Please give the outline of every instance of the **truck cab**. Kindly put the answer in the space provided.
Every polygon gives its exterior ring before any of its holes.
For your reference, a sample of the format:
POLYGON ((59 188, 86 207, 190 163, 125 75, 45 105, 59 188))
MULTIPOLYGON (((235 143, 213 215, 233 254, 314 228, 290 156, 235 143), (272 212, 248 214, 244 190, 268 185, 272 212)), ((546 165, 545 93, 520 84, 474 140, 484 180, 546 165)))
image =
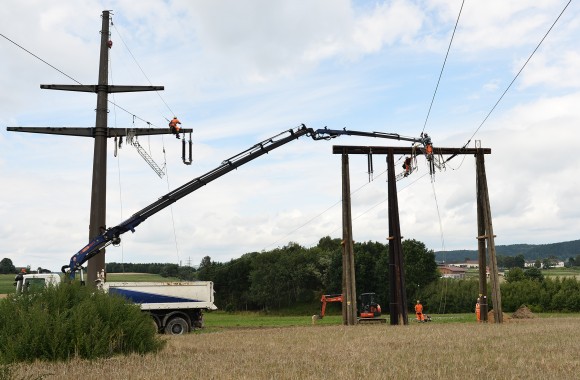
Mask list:
POLYGON ((31 292, 29 291, 39 290, 49 286, 56 286, 61 282, 61 278, 60 274, 54 273, 34 273, 32 274, 21 274, 17 276, 15 280, 16 292, 17 294, 31 292))

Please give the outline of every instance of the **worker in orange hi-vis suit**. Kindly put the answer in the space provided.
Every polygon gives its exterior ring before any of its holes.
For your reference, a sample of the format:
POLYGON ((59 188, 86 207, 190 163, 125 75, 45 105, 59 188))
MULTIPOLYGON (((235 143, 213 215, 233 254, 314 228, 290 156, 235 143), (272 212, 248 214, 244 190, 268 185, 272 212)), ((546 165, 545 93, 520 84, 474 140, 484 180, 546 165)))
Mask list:
POLYGON ((478 297, 475 308, 476 318, 477 322, 481 322, 480 302, 480 300, 478 297))
POLYGON ((418 322, 423 322, 425 321, 423 313, 423 307, 419 300, 417 300, 415 307, 416 318, 418 322))
POLYGON ((178 117, 174 117, 169 123, 169 126, 171 130, 171 132, 175 134, 177 139, 179 139, 180 127, 178 126, 182 123, 176 118, 178 117))

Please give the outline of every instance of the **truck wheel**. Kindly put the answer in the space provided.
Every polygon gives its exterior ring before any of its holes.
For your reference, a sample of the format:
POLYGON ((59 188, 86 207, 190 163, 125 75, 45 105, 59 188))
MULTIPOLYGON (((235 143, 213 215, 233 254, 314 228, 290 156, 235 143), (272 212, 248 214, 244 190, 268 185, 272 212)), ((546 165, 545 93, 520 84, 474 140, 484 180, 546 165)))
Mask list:
POLYGON ((192 323, 194 328, 202 329, 204 326, 204 321, 203 316, 200 316, 199 319, 194 320, 192 323))
POLYGON ((175 317, 170 320, 165 327, 165 333, 169 335, 181 335, 189 332, 189 326, 186 320, 180 317, 175 317))
POLYGON ((153 324, 152 324, 157 334, 158 333, 160 332, 161 322, 158 316, 154 314, 149 314, 152 319, 153 324))

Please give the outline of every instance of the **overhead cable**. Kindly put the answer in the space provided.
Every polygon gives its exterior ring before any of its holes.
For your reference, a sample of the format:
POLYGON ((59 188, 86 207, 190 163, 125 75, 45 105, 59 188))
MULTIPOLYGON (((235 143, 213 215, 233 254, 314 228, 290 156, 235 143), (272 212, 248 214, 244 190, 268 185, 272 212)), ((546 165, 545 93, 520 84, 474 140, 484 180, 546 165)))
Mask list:
POLYGON ((437 83, 429 108, 424 124, 421 134, 425 131, 426 125, 432 108, 437 91, 441 80, 442 76, 446 63, 450 50, 454 37, 457 27, 461 14, 465 0, 463 0, 455 25, 447 51, 445 57, 441 70, 437 83))
MULTIPOLYGON (((492 108, 478 127, 472 135, 465 144, 462 148, 466 148, 474 137, 478 132, 487 120, 508 91, 519 76, 528 63, 546 38, 567 8, 572 0, 569 0, 568 2, 561 12, 532 52, 513 79, 504 91, 492 108)), ((457 155, 451 155, 446 161, 446 162, 450 160, 457 155)))
MULTIPOLYGON (((74 82, 80 85, 88 88, 92 88, 94 86, 85 85, 63 71, 54 66, 22 46, 17 43, 6 36, 0 32, 0 36, 4 38, 16 46, 34 57, 42 62, 60 73, 70 79, 74 82)), ((149 122, 134 114, 126 109, 122 107, 110 100, 108 100, 109 103, 138 119, 148 124, 148 125, 155 126, 155 124, 149 122)))

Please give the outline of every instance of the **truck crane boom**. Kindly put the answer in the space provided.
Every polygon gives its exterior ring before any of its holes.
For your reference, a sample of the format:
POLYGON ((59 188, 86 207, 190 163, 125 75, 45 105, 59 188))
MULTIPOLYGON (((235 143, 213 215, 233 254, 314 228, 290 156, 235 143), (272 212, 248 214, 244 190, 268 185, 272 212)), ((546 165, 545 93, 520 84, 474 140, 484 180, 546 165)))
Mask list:
POLYGON ((309 136, 314 140, 328 140, 343 135, 347 135, 382 138, 393 139, 418 143, 425 145, 431 143, 427 135, 417 138, 401 136, 397 134, 378 132, 366 132, 345 130, 317 129, 307 128, 303 123, 300 127, 288 130, 254 145, 248 149, 223 161, 218 167, 196 178, 161 197, 156 201, 147 206, 116 226, 106 229, 99 235, 91 239, 89 243, 71 257, 69 265, 65 265, 61 269, 63 273, 68 273, 71 280, 75 279, 75 273, 87 261, 98 254, 110 244, 116 245, 120 244, 120 236, 128 231, 135 232, 135 228, 149 217, 157 213, 186 196, 218 178, 259 157, 289 142, 304 136, 309 136))

